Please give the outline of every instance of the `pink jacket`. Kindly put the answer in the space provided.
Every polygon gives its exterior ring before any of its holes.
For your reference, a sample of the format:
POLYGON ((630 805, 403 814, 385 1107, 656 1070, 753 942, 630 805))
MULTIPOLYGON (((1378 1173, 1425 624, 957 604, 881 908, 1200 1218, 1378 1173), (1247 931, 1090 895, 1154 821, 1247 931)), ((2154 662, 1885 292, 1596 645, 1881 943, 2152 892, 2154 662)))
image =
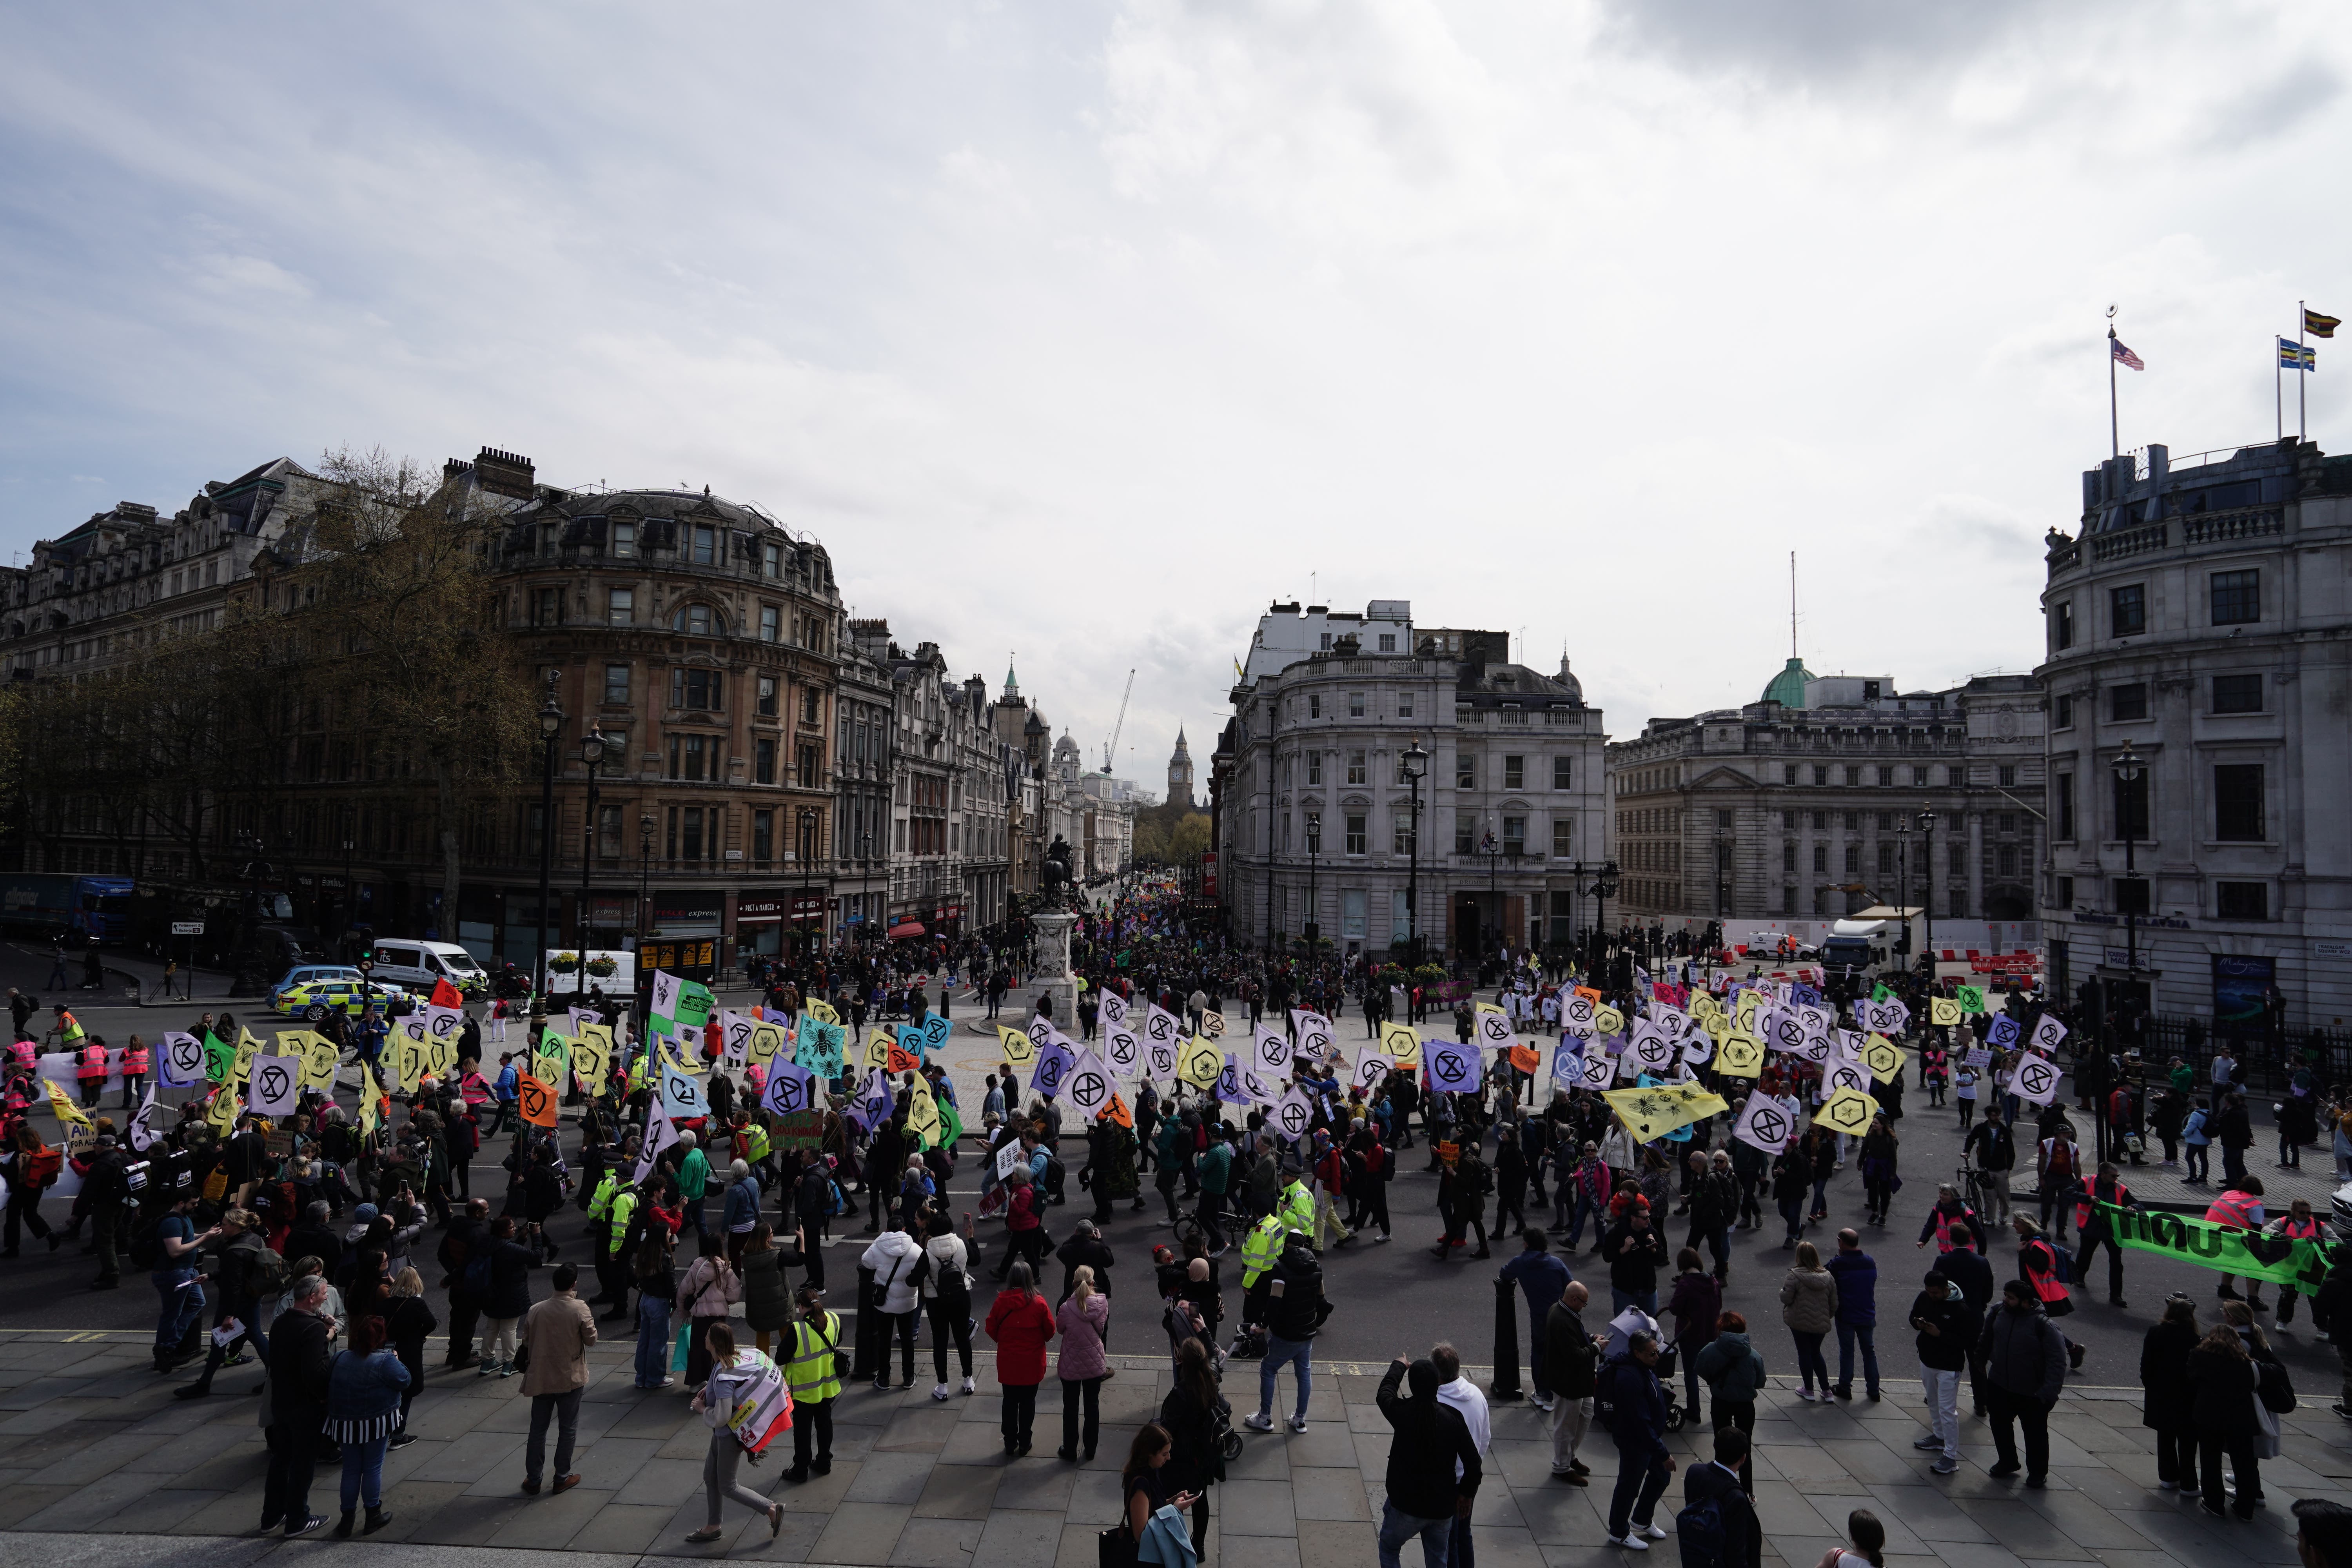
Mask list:
POLYGON ((1109 1299, 1098 1290, 1092 1295, 1082 1311, 1075 1295, 1064 1300, 1056 1312, 1056 1323, 1061 1335, 1056 1374, 1066 1383, 1103 1377, 1108 1370, 1103 1338, 1109 1314, 1109 1299))

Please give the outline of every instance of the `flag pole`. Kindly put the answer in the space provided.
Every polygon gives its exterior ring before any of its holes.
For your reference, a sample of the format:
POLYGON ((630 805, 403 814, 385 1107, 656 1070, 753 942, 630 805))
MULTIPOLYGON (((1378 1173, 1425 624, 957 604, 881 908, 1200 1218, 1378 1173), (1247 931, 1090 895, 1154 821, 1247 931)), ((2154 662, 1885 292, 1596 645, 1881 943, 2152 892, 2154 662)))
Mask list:
POLYGON ((2283 386, 2282 373, 2284 358, 2284 344, 2274 344, 2274 416, 2276 438, 2283 442, 2283 386))
POLYGON ((2116 334, 2113 322, 2116 308, 2111 304, 2107 312, 2109 326, 2107 336, 2110 346, 2108 360, 2110 389, 2111 440, 2111 458, 2120 455, 2119 439, 2119 426, 2116 408, 2116 334))
MULTIPOLYGON (((2298 444, 2307 439, 2307 377, 2311 371, 2310 365, 2305 362, 2299 348, 2298 369, 2298 444)), ((2307 301, 2299 300, 2297 342, 2301 344, 2306 342, 2306 334, 2303 327, 2307 318, 2307 301)))

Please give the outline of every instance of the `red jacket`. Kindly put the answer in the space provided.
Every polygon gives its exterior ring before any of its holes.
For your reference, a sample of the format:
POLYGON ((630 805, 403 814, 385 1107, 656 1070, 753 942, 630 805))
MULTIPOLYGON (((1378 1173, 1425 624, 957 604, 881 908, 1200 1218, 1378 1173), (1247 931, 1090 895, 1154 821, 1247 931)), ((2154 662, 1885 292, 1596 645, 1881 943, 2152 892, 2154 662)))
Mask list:
POLYGON ((998 1346, 997 1376, 1001 1384, 1016 1386, 1039 1384, 1045 1375, 1045 1346, 1055 1332, 1055 1317, 1042 1297, 1033 1293, 1024 1294, 1007 1289, 998 1294, 984 1323, 984 1331, 998 1346))

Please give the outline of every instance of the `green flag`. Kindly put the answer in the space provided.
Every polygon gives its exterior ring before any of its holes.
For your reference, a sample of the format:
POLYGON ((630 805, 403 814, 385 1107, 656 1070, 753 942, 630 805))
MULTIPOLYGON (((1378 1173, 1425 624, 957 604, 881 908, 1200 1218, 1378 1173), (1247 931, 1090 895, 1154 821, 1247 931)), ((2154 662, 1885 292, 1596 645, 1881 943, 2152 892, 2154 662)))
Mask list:
POLYGON ((1987 1011, 1986 990, 1980 986, 1961 985, 1957 988, 1957 994, 1963 1015, 1982 1015, 1987 1011))
POLYGON ((716 1009, 716 1000, 712 991, 699 983, 686 981, 681 984, 676 1005, 675 1022, 682 1029, 690 1029, 699 1034, 716 1009))
POLYGON ((2115 1239, 2125 1247, 2151 1252, 2201 1268, 2292 1287, 2306 1294, 2314 1294, 2327 1274, 2336 1245, 2318 1239, 2294 1238, 2265 1232, 2234 1229, 2185 1215, 2124 1209, 2100 1203, 2094 1217, 2107 1221, 2115 1239))
POLYGON ((236 1054, 234 1048, 221 1041, 207 1029, 203 1037, 206 1076, 209 1081, 217 1084, 226 1081, 232 1074, 236 1054))

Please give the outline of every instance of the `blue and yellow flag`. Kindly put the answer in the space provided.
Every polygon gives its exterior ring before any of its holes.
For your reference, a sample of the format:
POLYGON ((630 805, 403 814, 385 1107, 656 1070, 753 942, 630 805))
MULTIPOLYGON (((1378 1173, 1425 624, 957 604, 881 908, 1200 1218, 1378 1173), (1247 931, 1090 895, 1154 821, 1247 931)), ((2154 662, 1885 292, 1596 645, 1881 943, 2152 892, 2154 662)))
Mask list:
POLYGON ((2278 352, 2278 363, 2281 367, 2306 372, 2315 372, 2315 348, 2281 337, 2276 340, 2278 352))

